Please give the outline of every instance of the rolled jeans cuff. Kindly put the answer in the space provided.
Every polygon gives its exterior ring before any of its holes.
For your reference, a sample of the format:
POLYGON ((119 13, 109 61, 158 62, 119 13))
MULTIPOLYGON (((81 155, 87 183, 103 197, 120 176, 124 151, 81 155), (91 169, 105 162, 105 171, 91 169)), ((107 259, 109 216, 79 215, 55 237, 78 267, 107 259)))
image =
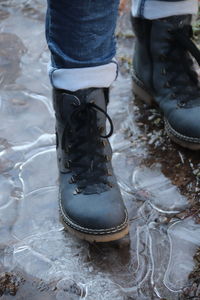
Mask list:
POLYGON ((189 14, 194 15, 198 13, 198 0, 186 0, 178 1, 146 0, 132 0, 132 15, 135 17, 139 17, 151 20, 156 19, 168 17, 176 15, 180 15, 189 14))
POLYGON ((51 83, 54 88, 62 89, 72 91, 76 91, 81 89, 92 88, 90 87, 100 88, 109 87, 117 77, 118 71, 118 67, 117 62, 114 60, 109 63, 104 65, 102 65, 93 67, 64 69, 57 69, 50 66, 49 69, 49 74, 51 83))

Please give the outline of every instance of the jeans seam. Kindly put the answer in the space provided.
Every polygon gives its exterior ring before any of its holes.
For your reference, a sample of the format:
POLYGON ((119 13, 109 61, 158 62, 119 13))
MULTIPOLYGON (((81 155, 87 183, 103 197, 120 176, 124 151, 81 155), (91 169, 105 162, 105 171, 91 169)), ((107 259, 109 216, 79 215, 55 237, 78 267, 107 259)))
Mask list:
POLYGON ((146 0, 141 0, 141 4, 139 10, 139 17, 144 17, 144 9, 146 0))

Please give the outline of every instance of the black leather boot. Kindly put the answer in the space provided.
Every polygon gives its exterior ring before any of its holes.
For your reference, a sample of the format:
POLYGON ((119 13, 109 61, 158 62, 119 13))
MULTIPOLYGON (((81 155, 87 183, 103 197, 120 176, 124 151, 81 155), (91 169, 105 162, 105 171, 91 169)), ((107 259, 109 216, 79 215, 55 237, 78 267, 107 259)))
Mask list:
POLYGON ((57 154, 60 173, 60 210, 61 216, 67 229, 78 237, 89 241, 104 242, 120 239, 128 233, 128 222, 127 211, 124 205, 122 198, 111 164, 112 151, 108 139, 113 130, 112 122, 106 111, 108 99, 108 89, 90 89, 80 90, 76 92, 54 89, 53 94, 54 106, 56 118, 57 154), (110 132, 106 135, 106 122, 107 118, 110 124, 110 132))
POLYGON ((194 64, 192 55, 200 65, 200 53, 198 49, 191 40, 192 36, 191 15, 182 15, 165 18, 152 21, 138 18, 132 18, 132 22, 136 37, 136 44, 133 62, 133 88, 136 95, 148 104, 156 103, 164 115, 166 131, 172 140, 184 147, 195 150, 200 150, 200 89, 197 74, 194 69, 194 64))

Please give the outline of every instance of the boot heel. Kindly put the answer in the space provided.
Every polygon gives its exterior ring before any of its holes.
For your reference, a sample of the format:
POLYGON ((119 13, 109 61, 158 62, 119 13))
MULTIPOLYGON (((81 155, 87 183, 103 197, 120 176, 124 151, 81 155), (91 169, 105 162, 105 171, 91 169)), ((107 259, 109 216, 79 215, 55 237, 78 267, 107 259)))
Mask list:
POLYGON ((134 92, 135 97, 141 100, 147 104, 149 106, 154 106, 155 104, 153 97, 145 90, 146 89, 141 87, 133 80, 132 84, 133 90, 133 94, 134 92))

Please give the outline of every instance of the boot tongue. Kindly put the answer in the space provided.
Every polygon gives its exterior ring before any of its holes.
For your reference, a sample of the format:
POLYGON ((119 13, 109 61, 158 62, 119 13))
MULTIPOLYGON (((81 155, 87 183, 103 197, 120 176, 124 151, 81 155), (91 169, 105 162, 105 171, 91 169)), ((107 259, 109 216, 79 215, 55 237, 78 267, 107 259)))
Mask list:
POLYGON ((93 88, 88 88, 90 89, 86 89, 75 92, 74 95, 75 96, 80 99, 81 102, 84 103, 89 103, 93 102, 94 103, 101 108, 101 109, 106 110, 106 106, 105 99, 103 102, 104 97, 100 97, 100 92, 103 93, 103 89, 100 91, 99 89, 93 88))
POLYGON ((59 108, 60 116, 62 120, 63 121, 64 121, 68 120, 71 114, 73 113, 75 105, 80 105, 80 99, 75 95, 70 94, 70 92, 66 91, 67 92, 63 92, 62 97, 59 102, 59 108))
POLYGON ((83 194, 87 195, 94 194, 99 194, 108 190, 109 190, 109 189, 108 185, 106 185, 103 183, 97 183, 99 184, 95 184, 86 186, 85 190, 84 188, 83 194))
MULTIPOLYGON (((79 90, 75 92, 65 91, 62 96, 62 102, 63 102, 60 108, 60 113, 63 119, 68 118, 69 114, 73 112, 75 106, 83 105, 88 103, 88 104, 93 102, 94 104, 98 106, 105 111, 106 111, 106 106, 105 99, 103 102, 104 97, 100 97, 99 93, 99 89, 94 88, 91 88, 87 89, 79 90)), ((103 88, 101 92, 103 93, 103 88)))
POLYGON ((189 25, 191 24, 192 16, 190 15, 175 15, 177 16, 172 16, 165 18, 159 20, 161 21, 169 23, 173 25, 177 28, 181 28, 185 26, 185 25, 189 25))
POLYGON ((76 145, 76 149, 70 152, 71 169, 72 173, 76 178, 77 175, 77 187, 85 194, 89 194, 100 193, 109 189, 108 185, 104 183, 106 179, 104 180, 105 175, 104 156, 99 141, 102 133, 99 127, 101 127, 105 130, 106 117, 108 117, 106 113, 106 106, 104 94, 104 90, 94 89, 85 89, 73 93, 67 92, 63 93, 62 106, 61 106, 63 118, 67 121, 66 125, 71 129, 71 137, 69 136, 70 143, 76 145))

